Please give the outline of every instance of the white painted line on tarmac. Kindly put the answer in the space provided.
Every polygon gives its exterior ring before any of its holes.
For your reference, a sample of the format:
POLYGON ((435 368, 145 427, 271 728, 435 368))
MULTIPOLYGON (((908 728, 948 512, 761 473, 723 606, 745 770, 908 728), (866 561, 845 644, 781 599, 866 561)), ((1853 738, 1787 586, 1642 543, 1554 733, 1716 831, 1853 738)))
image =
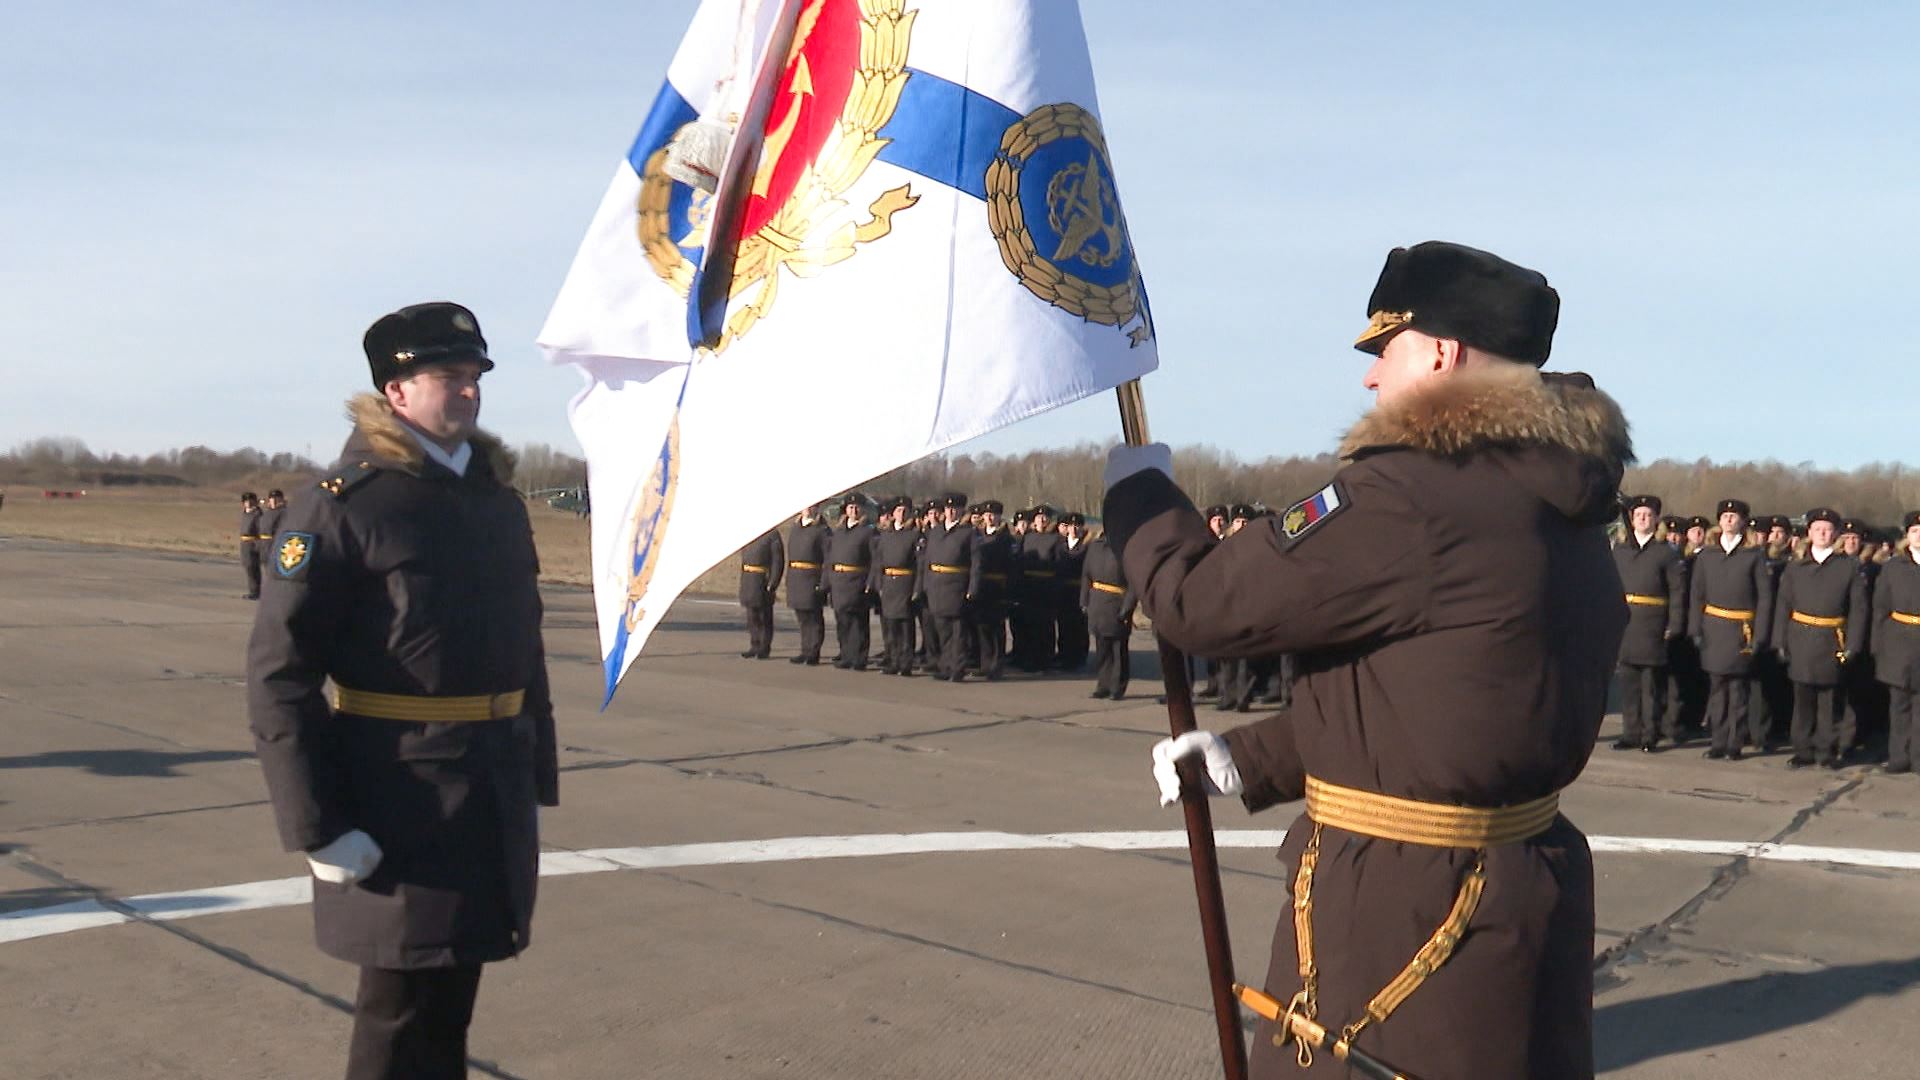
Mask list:
MULTIPOLYGON (((794 837, 761 840, 544 852, 540 861, 540 876, 551 877, 628 870, 652 870, 900 855, 1084 849, 1108 851, 1182 851, 1187 847, 1184 830, 1023 834, 989 831, 794 837)), ((1920 852, 1718 840, 1593 836, 1588 839, 1593 852, 1607 854, 1692 854, 1920 871, 1920 852)), ((164 920, 304 905, 311 901, 311 880, 305 876, 133 897, 118 902, 148 918, 164 920)), ((16 942, 133 921, 133 917, 95 900, 0 913, 0 943, 16 942)), ((1226 830, 1214 834, 1220 848, 1275 848, 1285 839, 1285 830, 1226 830)))

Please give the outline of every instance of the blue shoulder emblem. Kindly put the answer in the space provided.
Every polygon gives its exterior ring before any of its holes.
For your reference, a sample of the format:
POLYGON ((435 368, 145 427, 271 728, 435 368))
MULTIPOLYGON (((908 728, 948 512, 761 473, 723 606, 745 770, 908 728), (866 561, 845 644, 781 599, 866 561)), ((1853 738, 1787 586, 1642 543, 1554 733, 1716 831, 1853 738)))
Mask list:
POLYGON ((288 531, 277 536, 275 570, 279 577, 285 579, 295 579, 303 576, 312 559, 316 542, 314 534, 306 532, 288 531))

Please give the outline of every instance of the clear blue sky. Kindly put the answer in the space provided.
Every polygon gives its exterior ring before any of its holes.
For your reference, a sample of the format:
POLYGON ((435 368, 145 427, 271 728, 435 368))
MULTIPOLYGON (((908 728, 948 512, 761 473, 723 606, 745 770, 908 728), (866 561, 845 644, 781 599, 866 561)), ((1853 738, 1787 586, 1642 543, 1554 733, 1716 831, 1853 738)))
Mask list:
MULTIPOLYGON (((1471 242, 1544 271, 1564 296, 1553 368, 1588 370, 1626 406, 1643 457, 1910 462, 1916 397, 1913 251, 1920 234, 1919 7, 1908 4, 1574 5, 1173 3, 1166 0, 1083 0, 1108 135, 1158 323, 1162 369, 1146 386, 1154 435, 1172 443, 1212 443, 1246 457, 1325 451, 1368 402, 1351 342, 1387 248, 1430 238, 1471 242)), ((476 308, 500 366, 489 382, 485 422, 510 440, 574 445, 563 414, 576 375, 547 367, 531 343, 607 180, 659 85, 694 0, 275 4, 187 2, 73 4, 29 0, 11 5, 0 55, 7 149, 0 204, 0 448, 42 435, 77 435, 97 450, 144 453, 189 443, 334 454, 343 433, 339 401, 366 384, 358 337, 376 315, 407 302, 450 297, 476 308)), ((1116 436, 1115 408, 1105 397, 1040 417, 975 444, 1004 452, 1116 436)))

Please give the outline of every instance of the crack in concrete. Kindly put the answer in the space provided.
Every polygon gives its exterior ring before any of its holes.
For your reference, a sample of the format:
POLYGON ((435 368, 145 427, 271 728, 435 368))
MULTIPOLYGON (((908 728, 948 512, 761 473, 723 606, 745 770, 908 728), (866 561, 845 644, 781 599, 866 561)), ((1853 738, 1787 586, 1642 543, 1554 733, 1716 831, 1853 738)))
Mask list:
POLYGON ((147 820, 155 818, 220 810, 266 806, 270 805, 269 800, 262 799, 232 803, 191 807, 134 814, 104 817, 76 819, 16 827, 11 832, 22 834, 78 826, 106 825, 147 820))
POLYGON ((677 874, 654 871, 661 876, 679 883, 767 908, 803 915, 856 931, 928 948, 995 966, 1072 984, 1159 1005, 1205 1015, 1211 1015, 1210 1008, 1159 997, 1128 988, 996 956, 966 947, 880 926, 824 911, 756 896, 735 890, 723 888, 677 874))
POLYGON ((1025 722, 1026 718, 1002 717, 988 722, 952 725, 928 730, 859 736, 840 736, 809 742, 762 748, 658 758, 627 757, 595 748, 570 745, 563 748, 571 752, 595 754, 605 757, 604 761, 574 763, 561 768, 562 772, 624 767, 630 765, 651 765, 672 767, 702 762, 723 761, 756 756, 783 754, 791 752, 835 748, 863 743, 885 745, 907 740, 990 729, 1025 722))
MULTIPOLYGON (((242 950, 221 944, 172 922, 155 919, 97 887, 70 877, 17 851, 9 851, 4 857, 5 861, 42 880, 85 896, 100 905, 137 923, 174 936, 255 974, 271 979, 350 1017, 354 1012, 353 1004, 306 981, 259 961, 242 950)), ((466 1060, 469 1067, 497 1080, 527 1080, 493 1062, 470 1057, 466 1060)))
MULTIPOLYGON (((1747 855, 1738 855, 1719 868, 1702 889, 1661 920, 1629 932, 1618 942, 1599 953, 1592 961, 1597 993, 1609 989, 1619 981, 1612 976, 1613 969, 1626 964, 1650 960, 1658 950, 1671 945, 1671 932, 1690 921, 1709 904, 1723 897, 1749 875, 1754 860, 1747 855)), ((1857 776, 1821 793, 1808 805, 1800 809, 1788 823, 1765 842, 1777 845, 1802 830, 1813 818, 1844 796, 1864 784, 1867 777, 1857 776)))

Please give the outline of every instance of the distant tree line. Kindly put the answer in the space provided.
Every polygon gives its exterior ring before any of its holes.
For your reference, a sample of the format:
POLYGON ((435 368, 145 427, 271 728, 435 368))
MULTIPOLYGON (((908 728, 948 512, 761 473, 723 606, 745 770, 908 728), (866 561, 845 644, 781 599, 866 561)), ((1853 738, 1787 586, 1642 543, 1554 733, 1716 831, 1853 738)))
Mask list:
MULTIPOLYGON (((1820 470, 1808 464, 1683 462, 1663 459, 1629 469, 1621 487, 1625 493, 1658 495, 1669 514, 1711 516, 1717 501, 1729 497, 1747 500, 1757 513, 1796 516, 1815 506, 1827 506, 1881 528, 1896 526, 1905 513, 1920 508, 1920 471, 1907 465, 1877 463, 1850 470, 1820 470)), ((905 494, 922 501, 955 490, 975 501, 999 498, 1011 511, 1041 503, 1098 515, 1107 447, 1085 441, 1075 446, 1015 454, 953 453, 933 455, 878 476, 858 489, 876 498, 905 494)), ((291 452, 270 454, 247 447, 225 453, 198 445, 145 456, 95 454, 77 438, 51 437, 27 441, 0 455, 0 484, 83 487, 140 484, 184 486, 233 486, 273 475, 315 472, 322 466, 291 452)), ((1245 460, 1210 445, 1176 449, 1175 466, 1181 484, 1198 505, 1242 503, 1281 508, 1317 490, 1339 466, 1331 455, 1245 460)), ((517 447, 516 487, 528 492, 584 485, 588 469, 582 459, 542 442, 517 447)))

